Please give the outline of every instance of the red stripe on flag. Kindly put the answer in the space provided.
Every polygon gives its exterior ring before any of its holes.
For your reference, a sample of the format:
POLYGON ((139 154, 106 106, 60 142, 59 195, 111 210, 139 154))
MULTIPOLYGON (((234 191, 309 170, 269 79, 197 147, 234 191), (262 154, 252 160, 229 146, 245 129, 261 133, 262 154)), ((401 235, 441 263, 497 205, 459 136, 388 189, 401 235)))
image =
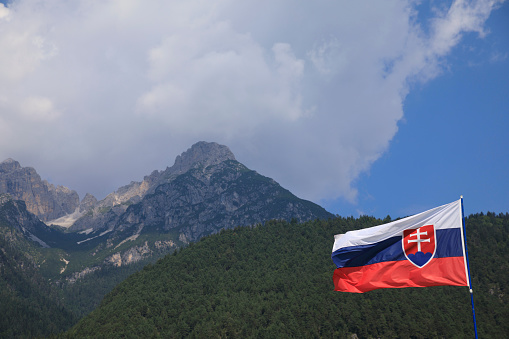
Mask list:
POLYGON ((445 258, 434 258, 422 268, 415 267, 409 260, 383 262, 365 266, 337 268, 334 272, 333 279, 336 291, 360 293, 366 292, 377 289, 386 288, 423 287, 446 285, 461 286, 468 286, 464 257, 449 257, 445 258))

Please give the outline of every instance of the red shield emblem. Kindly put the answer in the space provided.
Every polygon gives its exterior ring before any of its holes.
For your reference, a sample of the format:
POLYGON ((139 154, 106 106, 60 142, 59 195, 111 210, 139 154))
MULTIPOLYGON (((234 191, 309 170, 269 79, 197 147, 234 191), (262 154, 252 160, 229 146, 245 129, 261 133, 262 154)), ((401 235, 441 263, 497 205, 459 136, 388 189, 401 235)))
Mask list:
POLYGON ((404 230, 403 235, 403 250, 408 260, 416 266, 420 268, 426 265, 433 258, 436 249, 435 230, 433 225, 426 225, 419 228, 404 230))

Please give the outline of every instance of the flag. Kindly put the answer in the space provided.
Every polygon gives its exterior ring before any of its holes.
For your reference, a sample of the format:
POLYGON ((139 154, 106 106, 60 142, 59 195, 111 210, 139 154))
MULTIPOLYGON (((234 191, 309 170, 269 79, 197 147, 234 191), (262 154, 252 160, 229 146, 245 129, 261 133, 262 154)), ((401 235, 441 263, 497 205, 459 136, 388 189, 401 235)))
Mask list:
POLYGON ((463 229, 461 199, 460 200, 402 219, 378 226, 336 235, 331 257, 337 267, 333 275, 334 286, 336 291, 361 293, 382 288, 426 287, 443 285, 464 286, 469 286, 469 282, 463 229))

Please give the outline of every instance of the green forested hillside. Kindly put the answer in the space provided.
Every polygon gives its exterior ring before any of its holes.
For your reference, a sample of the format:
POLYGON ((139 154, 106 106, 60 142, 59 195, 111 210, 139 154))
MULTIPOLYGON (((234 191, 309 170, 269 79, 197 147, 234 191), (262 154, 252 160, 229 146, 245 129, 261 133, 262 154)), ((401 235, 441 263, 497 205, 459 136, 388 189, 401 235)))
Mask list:
POLYGON ((34 337, 59 333, 63 329, 68 328, 78 320, 71 312, 66 310, 57 290, 47 282, 37 270, 35 262, 26 251, 28 244, 24 247, 25 251, 19 250, 24 240, 20 234, 16 234, 15 230, 6 228, 4 225, 0 225, 0 338, 34 337), (14 241, 15 236, 19 238, 14 241))
MULTIPOLYGON (((98 306, 105 295, 110 291, 118 284, 124 280, 130 275, 142 269, 142 267, 151 261, 145 260, 133 264, 120 267, 106 267, 89 274, 79 279, 74 283, 61 283, 60 290, 66 309, 76 316, 76 321, 90 312, 98 306)), ((68 328, 61 328, 62 332, 76 323, 72 323, 68 328)))
MULTIPOLYGON (((100 307, 78 323, 66 336, 73 337, 161 337, 169 338, 194 337, 342 337, 354 334, 361 338, 377 337, 418 338, 440 337, 453 338, 473 337, 473 330, 470 298, 467 287, 438 287, 377 290, 363 294, 333 292, 332 274, 335 267, 330 258, 334 234, 379 224, 383 221, 365 216, 357 219, 339 217, 328 221, 317 221, 300 224, 275 221, 249 228, 238 228, 208 237, 143 269, 120 284, 104 299, 100 307)), ((507 292, 509 284, 509 214, 496 215, 490 213, 470 216, 467 220, 467 232, 479 333, 480 337, 500 338, 509 336, 509 312, 507 292)))
POLYGON ((134 264, 118 267, 108 267, 89 274, 73 283, 66 283, 65 279, 55 280, 46 277, 59 268, 55 264, 62 255, 61 250, 40 247, 38 243, 26 239, 24 235, 6 222, 2 217, 5 210, 0 208, 0 338, 40 337, 59 333, 68 329, 86 314, 96 308, 106 293, 131 274, 141 269, 149 260, 140 261, 134 264))

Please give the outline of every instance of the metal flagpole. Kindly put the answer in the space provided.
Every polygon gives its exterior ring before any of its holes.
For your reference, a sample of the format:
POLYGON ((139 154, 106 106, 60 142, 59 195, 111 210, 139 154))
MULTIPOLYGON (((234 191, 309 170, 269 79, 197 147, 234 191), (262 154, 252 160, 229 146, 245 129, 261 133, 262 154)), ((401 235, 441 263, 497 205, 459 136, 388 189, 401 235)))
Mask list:
POLYGON ((469 263, 467 247, 466 234, 466 230, 465 219, 463 203, 463 197, 462 195, 460 196, 461 200, 461 206, 462 220, 463 226, 464 242, 466 259, 467 267, 468 279, 469 285, 469 289, 471 300, 473 319, 475 334, 475 338, 477 339, 478 337, 477 330, 475 313, 473 295, 472 284, 471 280, 469 263))

